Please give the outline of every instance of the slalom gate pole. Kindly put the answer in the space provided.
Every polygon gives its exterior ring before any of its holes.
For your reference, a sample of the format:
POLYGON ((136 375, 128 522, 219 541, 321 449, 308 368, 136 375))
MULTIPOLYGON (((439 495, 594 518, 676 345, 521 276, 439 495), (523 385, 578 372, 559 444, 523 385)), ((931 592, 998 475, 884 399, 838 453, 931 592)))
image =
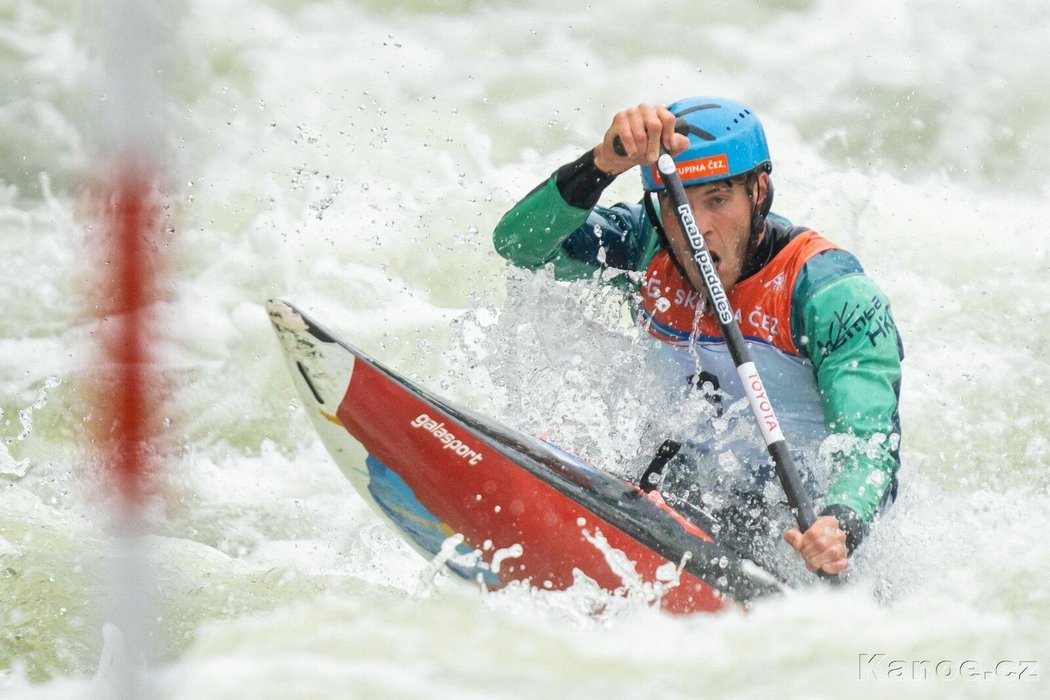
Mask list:
POLYGON ((106 310, 111 317, 102 336, 102 355, 114 371, 112 391, 103 396, 101 402, 111 431, 106 442, 106 459, 119 501, 118 517, 125 525, 137 523, 142 506, 147 475, 145 449, 152 433, 149 417, 150 352, 151 326, 148 309, 153 293, 154 273, 147 248, 158 218, 150 199, 150 173, 130 160, 119 164, 106 193, 111 201, 107 219, 106 258, 112 262, 105 294, 112 306, 106 310))
POLYGON ((156 289, 154 241, 160 220, 153 190, 156 174, 127 154, 112 167, 102 186, 103 224, 97 251, 108 264, 102 266, 99 307, 102 317, 97 350, 101 369, 100 384, 96 392, 100 480, 106 485, 112 510, 113 548, 109 585, 113 602, 107 618, 119 634, 104 634, 107 645, 114 644, 111 655, 102 654, 109 666, 98 673, 106 681, 106 693, 116 700, 145 697, 145 662, 146 658, 149 566, 143 551, 143 514, 150 489, 152 444, 157 436, 155 421, 157 411, 155 359, 153 349, 155 322, 152 312, 156 289))
POLYGON ((117 635, 105 634, 107 645, 113 642, 112 656, 102 655, 109 666, 98 668, 108 696, 122 700, 151 696, 147 674, 150 608, 149 597, 153 577, 145 549, 144 514, 155 468, 154 443, 159 434, 157 422, 164 409, 159 394, 156 303, 162 287, 165 217, 160 197, 165 184, 163 143, 157 117, 166 109, 154 82, 155 57, 163 36, 154 6, 145 0, 108 0, 98 18, 103 24, 105 73, 102 91, 110 96, 98 137, 100 157, 96 176, 101 212, 93 271, 98 281, 90 315, 101 320, 96 345, 101 374, 96 397, 98 421, 97 449, 102 471, 100 476, 113 502, 113 550, 109 586, 112 602, 105 631, 117 629, 117 635))

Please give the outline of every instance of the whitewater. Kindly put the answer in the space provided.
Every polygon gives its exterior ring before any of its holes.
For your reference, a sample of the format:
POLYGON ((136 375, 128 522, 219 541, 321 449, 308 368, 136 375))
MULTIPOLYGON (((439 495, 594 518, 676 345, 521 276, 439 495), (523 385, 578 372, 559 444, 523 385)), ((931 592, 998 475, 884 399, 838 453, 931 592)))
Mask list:
MULTIPOLYGON (((157 5, 156 90, 147 110, 161 127, 171 229, 163 241, 168 278, 155 310, 162 320, 156 400, 163 427, 138 571, 148 596, 142 617, 148 695, 160 698, 425 698, 964 697, 1045 697, 1049 663, 1050 425, 1044 395, 1050 379, 1050 245, 1044 232, 1050 188, 1041 169, 1050 146, 1050 7, 1044 1, 894 0, 871 7, 826 0, 610 2, 183 0, 157 5), (439 394, 558 444, 613 472, 629 475, 655 446, 644 442, 654 414, 638 368, 646 346, 614 292, 588 281, 568 285, 509 269, 492 249, 490 232, 505 210, 559 166, 595 144, 619 108, 699 94, 729 95, 751 105, 764 121, 774 161, 775 211, 853 251, 888 297, 905 344, 900 498, 854 563, 857 581, 842 590, 818 585, 719 616, 670 617, 633 594, 613 599, 583 582, 568 591, 478 591, 416 555, 365 506, 324 450, 299 405, 262 304, 271 297, 288 298, 379 360, 439 394)), ((99 322, 87 301, 104 273, 89 193, 103 154, 98 136, 109 95, 102 56, 111 37, 94 2, 0 0, 0 443, 0 696, 15 698, 97 698, 111 691, 123 641, 113 615, 123 594, 114 583, 113 501, 93 448, 93 341, 99 322)), ((638 199, 634 172, 618 178, 602 202, 638 199)))

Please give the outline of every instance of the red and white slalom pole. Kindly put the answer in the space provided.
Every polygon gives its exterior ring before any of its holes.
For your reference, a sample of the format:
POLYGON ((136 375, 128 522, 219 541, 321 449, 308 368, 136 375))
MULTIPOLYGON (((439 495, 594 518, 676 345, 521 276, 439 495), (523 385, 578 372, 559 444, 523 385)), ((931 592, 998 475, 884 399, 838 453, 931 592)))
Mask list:
POLYGON ((103 293, 107 318, 100 337, 102 358, 112 370, 110 391, 101 397, 104 430, 108 432, 104 445, 105 462, 119 501, 119 520, 126 525, 136 525, 140 518, 149 470, 147 463, 148 447, 154 432, 151 420, 152 346, 154 323, 151 307, 155 294, 157 272, 150 242, 157 237, 158 213, 153 197, 155 176, 150 168, 129 158, 118 165, 104 189, 108 200, 103 243, 107 264, 101 271, 104 276, 103 293))
POLYGON ((99 187, 101 220, 96 232, 94 271, 98 296, 91 305, 101 320, 96 348, 104 378, 96 397, 99 433, 96 441, 103 470, 101 480, 113 497, 115 530, 109 616, 120 633, 106 638, 108 668, 100 668, 98 676, 110 696, 129 699, 149 696, 145 676, 149 633, 147 596, 153 578, 143 549, 144 511, 157 465, 152 462, 161 412, 157 376, 159 360, 155 353, 157 290, 161 287, 164 222, 160 203, 165 181, 158 114, 163 107, 153 80, 157 40, 160 35, 156 6, 143 0, 112 0, 102 21, 107 35, 103 88, 109 111, 98 139, 100 164, 94 179, 99 187))
POLYGON ((126 699, 144 697, 145 649, 148 637, 147 595, 150 570, 142 546, 144 508, 155 466, 151 464, 152 444, 155 439, 157 407, 153 388, 157 362, 153 352, 154 317, 152 309, 157 281, 156 258, 149 249, 157 234, 159 219, 155 199, 154 172, 130 158, 120 162, 103 185, 104 213, 100 250, 105 263, 98 268, 102 278, 100 307, 104 315, 98 336, 98 353, 103 369, 101 390, 96 393, 102 483, 112 496, 115 550, 112 555, 110 620, 120 632, 105 641, 110 647, 107 659, 111 666, 100 670, 99 677, 107 681, 112 697, 126 699))

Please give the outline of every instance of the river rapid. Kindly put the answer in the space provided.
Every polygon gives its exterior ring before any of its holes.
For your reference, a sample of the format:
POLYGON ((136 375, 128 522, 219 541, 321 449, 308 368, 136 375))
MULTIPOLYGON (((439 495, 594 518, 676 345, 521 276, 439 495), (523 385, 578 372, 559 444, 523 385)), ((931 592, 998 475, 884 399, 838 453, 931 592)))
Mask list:
MULTIPOLYGON (((1050 379, 1050 244, 1043 230, 1050 190, 1040 166, 1050 147, 1050 6, 1039 0, 993 5, 975 0, 896 0, 868 6, 824 0, 606 2, 179 0, 151 10, 161 30, 152 45, 154 93, 140 97, 159 136, 171 232, 163 241, 167 275, 159 301, 157 410, 163 429, 134 570, 146 597, 140 618, 148 695, 160 698, 518 698, 871 697, 1035 697, 1047 694, 1050 548, 1050 423, 1042 396, 1050 379), (637 369, 647 343, 625 319, 617 296, 586 281, 568 285, 506 269, 489 236, 503 212, 557 167, 596 143, 617 109, 696 94, 725 94, 748 102, 763 119, 772 147, 778 212, 853 251, 890 299, 905 343, 901 492, 898 502, 856 561, 857 581, 845 590, 816 586, 719 616, 669 617, 632 595, 612 600, 585 585, 560 593, 515 588, 487 594, 432 569, 368 510, 324 451, 297 401, 262 304, 274 295, 290 299, 391 367, 444 395, 532 433, 543 433, 605 468, 629 475, 647 451, 648 393, 637 369)), ((110 536, 113 500, 93 451, 93 345, 98 323, 88 300, 105 272, 88 187, 104 160, 104 111, 114 86, 101 57, 119 41, 92 2, 0 0, 0 252, 6 269, 0 295, 0 696, 16 698, 97 698, 113 690, 122 654, 114 613, 125 595, 113 573, 122 559, 110 536)), ((637 199, 638 177, 629 172, 608 189, 604 202, 637 199)))

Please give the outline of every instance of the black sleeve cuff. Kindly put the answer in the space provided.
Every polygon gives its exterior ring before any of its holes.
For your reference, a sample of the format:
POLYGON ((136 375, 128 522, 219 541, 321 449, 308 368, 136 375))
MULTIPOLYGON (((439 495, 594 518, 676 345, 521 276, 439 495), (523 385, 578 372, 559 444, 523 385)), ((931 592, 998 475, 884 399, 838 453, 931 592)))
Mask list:
POLYGON ((603 190, 615 179, 616 175, 609 175, 595 166, 593 149, 588 151, 575 161, 562 166, 555 172, 556 184, 562 197, 569 205, 583 209, 591 209, 596 205, 603 190))
POLYGON ((840 504, 831 504, 821 511, 820 516, 831 515, 837 519, 840 527, 846 534, 846 544, 848 552, 851 555, 864 539, 867 531, 867 526, 851 508, 840 504))

